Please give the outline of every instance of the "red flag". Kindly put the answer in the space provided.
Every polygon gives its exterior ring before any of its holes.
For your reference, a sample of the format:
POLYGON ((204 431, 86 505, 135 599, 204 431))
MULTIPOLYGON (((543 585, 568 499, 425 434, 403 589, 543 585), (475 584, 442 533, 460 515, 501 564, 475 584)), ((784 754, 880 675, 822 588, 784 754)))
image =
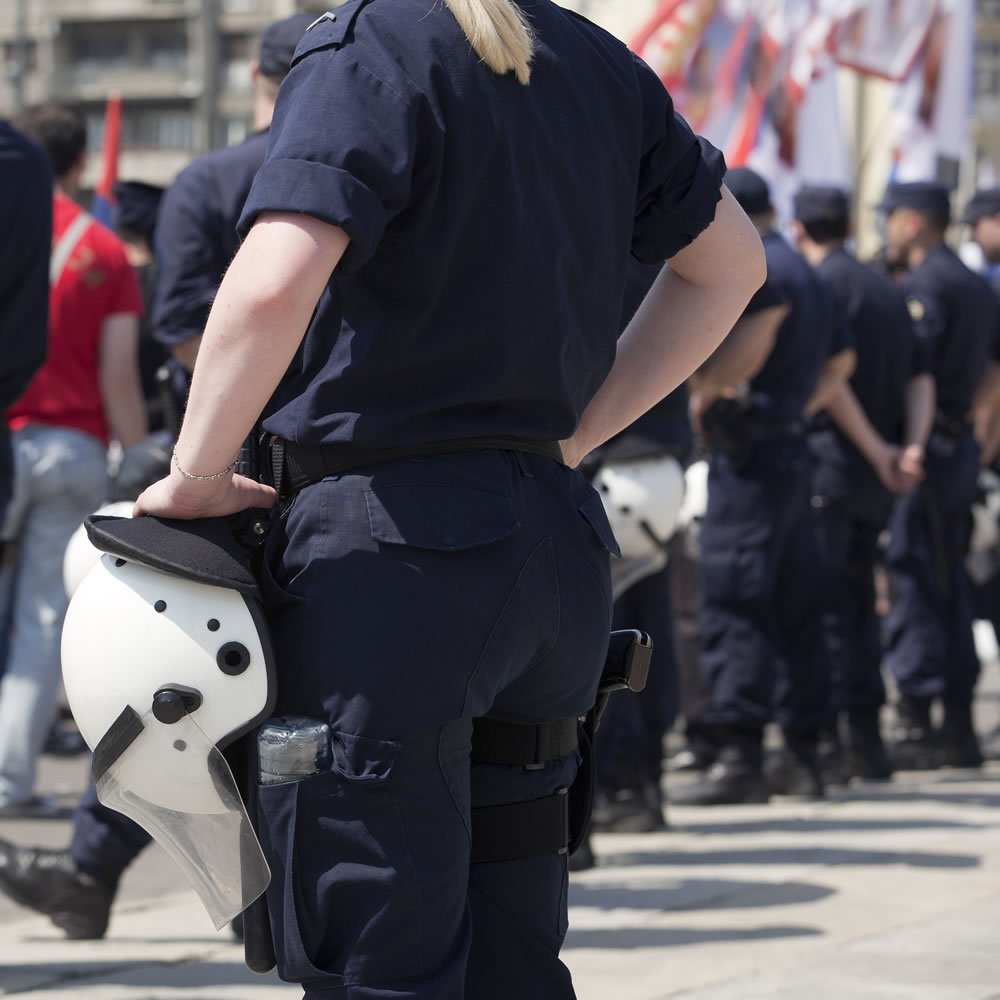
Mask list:
POLYGON ((115 203, 113 188, 117 178, 121 120, 121 100, 119 94, 113 94, 108 97, 105 113, 103 133, 101 171, 94 195, 92 213, 97 220, 108 226, 112 224, 113 207, 115 203))

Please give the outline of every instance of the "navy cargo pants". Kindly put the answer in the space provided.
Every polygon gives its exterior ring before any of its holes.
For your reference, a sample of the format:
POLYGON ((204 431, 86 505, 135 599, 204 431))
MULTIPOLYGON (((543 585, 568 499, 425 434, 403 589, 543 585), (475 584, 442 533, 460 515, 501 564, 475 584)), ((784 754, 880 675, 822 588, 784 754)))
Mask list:
POLYGON ((756 738, 773 717, 785 731, 810 738, 821 725, 827 702, 828 670, 821 629, 826 579, 811 499, 811 457, 804 439, 790 435, 760 443, 749 467, 736 474, 725 455, 713 455, 709 476, 708 504, 700 535, 702 604, 700 617, 702 666, 711 694, 711 707, 705 715, 706 723, 756 738))
POLYGON ((896 504, 890 524, 891 538, 887 556, 893 602, 887 620, 887 663, 903 696, 920 699, 938 697, 962 706, 971 700, 979 669, 972 631, 973 616, 971 586, 965 567, 971 528, 971 505, 975 497, 980 452, 968 427, 955 439, 933 432, 927 446, 926 479, 896 504))
POLYGON ((105 806, 99 801, 94 784, 91 780, 74 813, 70 853, 78 868, 107 885, 114 885, 127 867, 151 840, 150 835, 127 816, 105 806))
POLYGON ((830 723, 841 710, 851 715, 876 715, 885 702, 885 688, 881 674, 882 648, 881 621, 876 607, 875 572, 879 556, 879 537, 886 525, 888 513, 884 502, 866 505, 839 491, 836 495, 819 495, 813 500, 821 505, 818 509, 830 586, 823 627, 831 674, 830 723))
POLYGON ((389 462, 308 486, 285 509, 268 539, 262 585, 278 665, 278 714, 322 718, 333 731, 333 765, 328 772, 260 789, 261 840, 272 871, 268 900, 280 976, 303 986, 307 1000, 481 1000, 567 1000, 575 996, 569 972, 558 958, 567 923, 567 855, 553 853, 507 862, 470 864, 470 809, 538 798, 571 784, 578 766, 575 752, 538 769, 469 763, 472 719, 486 714, 508 722, 532 724, 580 714, 592 706, 608 643, 612 612, 608 552, 616 547, 598 495, 580 474, 546 458, 505 451, 483 451, 389 462))

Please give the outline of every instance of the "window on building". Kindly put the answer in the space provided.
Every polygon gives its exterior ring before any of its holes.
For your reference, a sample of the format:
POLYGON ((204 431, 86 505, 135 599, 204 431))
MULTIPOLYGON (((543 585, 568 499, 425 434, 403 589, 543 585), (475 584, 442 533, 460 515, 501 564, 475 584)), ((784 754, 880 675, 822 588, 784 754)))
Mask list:
POLYGON ((216 121, 216 136, 215 146, 219 147, 236 145, 244 140, 250 132, 250 120, 244 117, 222 117, 216 121))
POLYGON ((986 19, 993 20, 1000 20, 1000 0, 978 0, 977 5, 977 9, 980 16, 986 19))
POLYGON ((977 40, 976 47, 974 77, 975 83, 975 95, 980 98, 996 98, 1000 91, 1000 41, 977 40))
POLYGON ((251 89, 250 67, 255 55, 254 38, 248 34, 223 34, 221 38, 220 60, 222 69, 222 86, 226 92, 246 93, 251 89))
POLYGON ((138 113, 135 119, 135 146, 139 148, 190 150, 193 146, 193 122, 191 112, 184 110, 145 110, 138 113))
POLYGON ((68 41, 69 60, 82 76, 127 68, 131 63, 128 33, 110 26, 95 26, 96 30, 86 30, 75 32, 68 41))
POLYGON ((23 53, 24 64, 22 68, 24 72, 33 72, 37 70, 38 47, 36 40, 26 39, 20 47, 15 41, 7 41, 3 43, 3 59, 9 75, 16 72, 23 53))
POLYGON ((163 23, 152 27, 145 44, 148 65, 154 69, 177 70, 187 69, 188 57, 188 39, 182 25, 163 23))

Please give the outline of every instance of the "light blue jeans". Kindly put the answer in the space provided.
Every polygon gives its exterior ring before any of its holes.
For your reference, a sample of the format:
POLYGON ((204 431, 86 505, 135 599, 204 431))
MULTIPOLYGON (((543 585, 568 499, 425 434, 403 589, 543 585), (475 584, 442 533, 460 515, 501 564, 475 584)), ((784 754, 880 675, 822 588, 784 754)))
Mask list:
POLYGON ((6 668, 0 681, 0 807, 21 802, 33 795, 37 760, 51 726, 60 682, 60 642, 62 625, 68 601, 63 582, 63 558, 69 539, 84 518, 101 504, 107 489, 106 447, 99 440, 85 433, 67 428, 33 424, 12 433, 15 470, 13 496, 4 518, 3 539, 10 544, 0 575, 0 609, 10 629, 6 668))

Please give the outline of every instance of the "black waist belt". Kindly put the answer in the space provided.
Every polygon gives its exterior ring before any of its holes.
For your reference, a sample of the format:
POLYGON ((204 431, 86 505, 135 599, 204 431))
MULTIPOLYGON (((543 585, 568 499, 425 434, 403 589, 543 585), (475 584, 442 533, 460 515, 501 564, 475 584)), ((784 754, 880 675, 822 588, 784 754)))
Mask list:
POLYGON ((495 449, 518 451, 541 456, 562 463, 563 457, 559 442, 536 441, 512 436, 471 438, 378 449, 365 449, 339 445, 308 446, 275 438, 271 445, 272 468, 275 487, 280 495, 290 495, 327 477, 341 475, 369 465, 405 458, 495 449))
POLYGON ((750 419, 749 426, 751 439, 755 442, 761 442, 784 437, 795 437, 802 436, 805 432, 805 424, 801 421, 790 421, 779 423, 756 423, 750 419))
POLYGON ((932 430, 952 439, 957 439, 971 423, 965 415, 951 415, 941 411, 936 411, 932 430))

